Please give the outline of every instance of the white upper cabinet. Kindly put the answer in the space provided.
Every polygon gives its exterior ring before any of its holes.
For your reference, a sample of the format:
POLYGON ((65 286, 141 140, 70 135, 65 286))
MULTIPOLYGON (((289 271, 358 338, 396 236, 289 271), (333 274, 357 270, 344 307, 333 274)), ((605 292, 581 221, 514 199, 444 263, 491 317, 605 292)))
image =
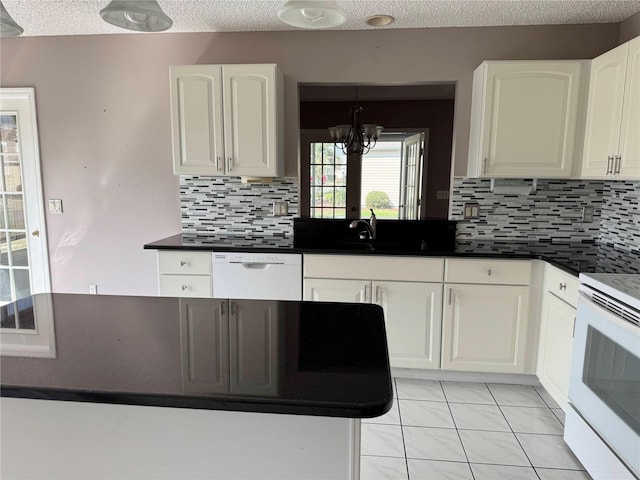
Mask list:
POLYGON ((582 173, 582 178, 601 178, 640 179, 640 36, 594 59, 591 65, 589 96, 586 121, 582 173))
POLYGON ((170 70, 171 82, 171 110, 174 168, 174 174, 218 175, 257 177, 275 177, 283 175, 283 76, 276 64, 257 64, 253 65, 214 65, 172 66, 170 70))
POLYGON ((562 178, 571 177, 578 162, 582 140, 578 123, 583 114, 586 95, 585 80, 589 61, 575 60, 563 61, 485 61, 474 71, 468 173, 469 177, 562 178))

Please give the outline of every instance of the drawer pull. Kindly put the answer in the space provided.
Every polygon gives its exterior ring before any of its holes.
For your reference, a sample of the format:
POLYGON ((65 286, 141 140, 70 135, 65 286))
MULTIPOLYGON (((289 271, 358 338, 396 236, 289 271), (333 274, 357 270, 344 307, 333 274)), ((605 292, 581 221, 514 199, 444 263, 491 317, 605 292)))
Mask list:
POLYGON ((180 266, 183 267, 189 264, 189 262, 184 260, 183 260, 181 261, 180 262, 180 266))
POLYGON ((614 157, 612 156, 608 156, 607 159, 607 166, 606 175, 612 174, 613 172, 613 163, 614 157))
POLYGON ((567 286, 566 283, 560 283, 559 286, 559 290, 566 290, 567 286))
POLYGON ((452 303, 452 288, 449 288, 448 303, 448 305, 451 305, 452 303))
POLYGON ((181 290, 182 288, 182 291, 188 290, 190 288, 186 285, 182 285, 181 290))
POLYGON ((492 275, 492 270, 490 269, 487 270, 487 275, 490 276, 492 275))
POLYGON ((617 155, 613 158, 615 158, 614 165, 613 174, 620 174, 621 164, 621 156, 619 155, 617 155))

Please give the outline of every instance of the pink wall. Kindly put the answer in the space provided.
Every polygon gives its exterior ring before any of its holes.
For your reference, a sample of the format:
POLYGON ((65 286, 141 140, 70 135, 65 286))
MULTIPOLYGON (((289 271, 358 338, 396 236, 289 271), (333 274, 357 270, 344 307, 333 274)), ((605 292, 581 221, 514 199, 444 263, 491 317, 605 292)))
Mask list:
POLYGON ((454 127, 455 175, 462 175, 466 170, 472 76, 473 69, 484 59, 540 59, 593 58, 618 44, 619 30, 617 23, 604 25, 414 29, 410 30, 168 34, 129 34, 102 36, 3 38, 0 44, 0 85, 4 87, 34 86, 36 93, 45 198, 63 198, 64 215, 47 215, 48 240, 54 292, 86 292, 88 283, 97 283, 100 293, 156 294, 156 270, 154 253, 142 250, 142 244, 179 232, 180 226, 178 178, 172 175, 169 106, 168 66, 174 64, 241 63, 277 62, 285 73, 286 175, 296 177, 298 157, 298 118, 297 83, 414 83, 438 81, 457 81, 454 127))

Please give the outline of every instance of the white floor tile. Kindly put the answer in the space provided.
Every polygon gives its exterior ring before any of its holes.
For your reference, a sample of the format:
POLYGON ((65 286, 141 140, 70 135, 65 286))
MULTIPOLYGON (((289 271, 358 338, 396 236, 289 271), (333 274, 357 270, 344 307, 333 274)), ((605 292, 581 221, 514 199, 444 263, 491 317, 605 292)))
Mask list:
POLYGON ((403 399, 437 401, 444 402, 445 398, 439 381, 427 380, 411 379, 397 378, 396 383, 398 398, 403 399))
POLYGON ((419 427, 406 427, 402 426, 405 442, 407 458, 452 461, 467 462, 457 431, 453 429, 446 429, 419 427))
POLYGON ((488 405, 470 404, 452 403, 448 405, 450 406, 457 429, 479 430, 494 431, 511 432, 510 428, 497 405, 488 405))
POLYGON ((456 382, 443 381, 442 384, 447 401, 451 403, 494 404, 495 406, 495 401, 487 387, 484 383, 456 382))
POLYGON ((408 480, 407 466, 405 458, 382 457, 370 456, 362 456, 360 466, 360 480, 408 480))
POLYGON ((391 408, 387 413, 383 415, 378 417, 362 419, 362 423, 387 424, 400 425, 400 418, 399 413, 398 400, 394 398, 394 402, 391 408))
POLYGON ((401 427, 394 425, 361 424, 361 455, 397 457, 404 457, 405 455, 401 427))
POLYGON ((591 480, 591 476, 585 471, 552 469, 536 468, 538 475, 541 480, 591 480))
POLYGON ((400 399, 399 403, 402 425, 413 426, 448 428, 455 428, 447 403, 443 402, 424 401, 414 400, 404 400, 400 399))
POLYGON ((545 403, 532 386, 524 385, 488 384, 488 386, 498 405, 519 406, 546 407, 545 403))
POLYGON ((499 432, 490 432, 466 430, 459 430, 463 445, 470 463, 482 463, 506 465, 521 466, 529 466, 531 465, 513 433, 499 432))
POLYGON ((489 465, 487 464, 471 464, 471 467, 475 480, 496 480, 500 479, 511 480, 539 480, 533 468, 529 467, 519 466, 489 465))
POLYGON ((543 400, 549 408, 560 408, 560 407, 546 390, 541 386, 534 386, 534 388, 538 394, 542 397, 543 400))
POLYGON ((530 434, 517 433, 516 435, 527 455, 534 467, 582 470, 584 469, 563 440, 562 436, 530 434))
POLYGON ((525 407, 521 407, 501 406, 500 408, 514 432, 525 433, 550 434, 563 435, 563 425, 557 418, 549 408, 525 407))
POLYGON ((551 410, 558 419, 564 426, 565 420, 565 413, 562 409, 558 408, 555 408, 551 410))
POLYGON ((411 480, 474 480, 468 463, 451 462, 427 460, 407 459, 409 474, 411 480))

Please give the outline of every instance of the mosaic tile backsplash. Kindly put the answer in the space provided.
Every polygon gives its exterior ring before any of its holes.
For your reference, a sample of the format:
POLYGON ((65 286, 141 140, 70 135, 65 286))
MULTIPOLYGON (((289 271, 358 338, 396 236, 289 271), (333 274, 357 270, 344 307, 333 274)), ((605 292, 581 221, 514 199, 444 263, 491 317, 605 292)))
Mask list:
POLYGON ((272 183, 258 184, 242 184, 239 177, 180 176, 180 187, 182 226, 182 234, 204 236, 229 235, 250 235, 254 237, 269 236, 277 236, 284 237, 293 235, 293 218, 298 215, 298 191, 296 178, 274 178, 272 183), (286 201, 288 208, 288 215, 273 216, 273 201, 286 201))
POLYGON ((620 249, 640 251, 640 182, 624 181, 605 182, 603 196, 604 200, 601 217, 600 236, 599 240, 613 245, 620 249))
MULTIPOLYGON (((596 241, 599 235, 604 199, 605 182, 601 180, 590 181, 582 180, 538 180, 536 192, 529 195, 503 194, 490 193, 490 179, 454 178, 450 219, 457 220, 457 238, 461 240, 472 239, 526 241, 535 240, 576 241, 596 241), (464 219, 463 212, 465 203, 479 203, 479 219, 464 219), (588 222, 582 222, 582 213, 584 205, 594 207, 593 219, 588 222)), ((532 183, 523 179, 522 183, 532 183)))

